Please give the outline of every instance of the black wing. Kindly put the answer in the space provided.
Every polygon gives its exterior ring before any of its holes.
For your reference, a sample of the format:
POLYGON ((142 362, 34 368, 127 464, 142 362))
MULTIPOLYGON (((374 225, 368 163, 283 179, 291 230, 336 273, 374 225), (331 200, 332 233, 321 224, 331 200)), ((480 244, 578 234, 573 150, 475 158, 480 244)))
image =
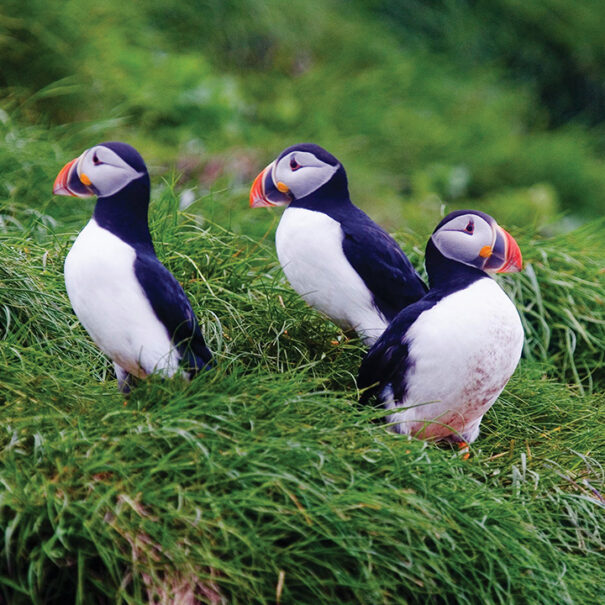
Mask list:
POLYGON ((155 255, 149 254, 137 255, 134 265, 135 274, 146 294, 156 315, 165 326, 172 340, 182 357, 183 363, 187 370, 195 372, 210 364, 212 360, 212 354, 206 345, 198 323, 190 303, 180 284, 170 272, 160 262, 155 255))
POLYGON ((421 300, 403 309, 394 319, 374 345, 370 349, 362 361, 358 374, 357 381, 358 388, 365 391, 361 397, 361 402, 366 404, 373 394, 379 394, 387 385, 391 385, 396 401, 401 401, 405 393, 405 377, 409 366, 407 332, 410 327, 422 313, 435 305, 440 298, 429 294, 421 300))
POLYGON ((407 257, 393 238, 360 210, 355 216, 341 222, 343 233, 343 250, 347 259, 364 281, 373 295, 375 304, 388 321, 392 320, 401 310, 420 299, 426 294, 428 289, 407 257))

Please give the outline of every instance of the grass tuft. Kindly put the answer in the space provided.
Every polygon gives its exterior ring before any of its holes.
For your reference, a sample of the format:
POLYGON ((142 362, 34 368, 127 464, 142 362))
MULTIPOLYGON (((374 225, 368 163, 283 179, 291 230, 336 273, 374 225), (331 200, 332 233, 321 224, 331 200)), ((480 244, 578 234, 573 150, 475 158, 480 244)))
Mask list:
POLYGON ((580 390, 592 391, 597 385, 602 387, 605 381, 605 272, 603 268, 605 249, 603 237, 605 222, 599 219, 572 232, 547 239, 532 237, 522 243, 526 265, 524 271, 518 276, 504 279, 504 287, 516 303, 522 315, 526 338, 524 353, 530 358, 550 363, 560 378, 575 383, 580 390))

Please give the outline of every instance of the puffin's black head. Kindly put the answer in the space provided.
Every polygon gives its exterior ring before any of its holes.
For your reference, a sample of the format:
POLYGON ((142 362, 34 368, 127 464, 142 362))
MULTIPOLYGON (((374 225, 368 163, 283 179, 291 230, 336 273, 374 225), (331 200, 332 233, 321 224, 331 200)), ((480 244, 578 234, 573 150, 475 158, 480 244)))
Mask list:
POLYGON ((106 142, 97 145, 85 151, 77 158, 66 164, 58 174, 53 187, 53 194, 80 197, 89 197, 95 195, 101 198, 109 197, 120 191, 132 182, 138 179, 148 180, 147 168, 140 154, 132 146, 119 142, 106 142))
POLYGON ((268 165, 255 179, 250 192, 250 207, 255 207, 287 205, 294 200, 298 200, 308 197, 329 183, 333 186, 332 195, 336 197, 340 194, 341 198, 348 199, 348 194, 346 174, 342 165, 334 156, 318 145, 309 143, 303 143, 286 148, 275 161, 268 165))
POLYGON ((518 245, 512 236, 495 222, 492 217, 482 212, 473 210, 460 210, 448 214, 437 226, 427 244, 427 270, 430 276, 432 266, 439 262, 431 248, 435 248, 442 257, 488 272, 496 272, 500 273, 521 271, 522 265, 522 256, 518 245))

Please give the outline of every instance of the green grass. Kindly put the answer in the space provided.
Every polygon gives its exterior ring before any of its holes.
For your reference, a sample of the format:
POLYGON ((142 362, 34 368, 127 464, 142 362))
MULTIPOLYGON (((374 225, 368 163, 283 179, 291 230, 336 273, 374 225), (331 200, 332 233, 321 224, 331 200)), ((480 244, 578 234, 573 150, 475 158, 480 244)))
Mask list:
MULTIPOLYGON (((560 360, 571 353, 557 335, 557 323, 571 320, 558 302, 565 292, 574 291, 570 310, 583 309, 595 297, 591 263, 577 261, 576 253, 592 259, 599 244, 600 223, 554 240, 530 239, 522 246, 541 286, 540 305, 527 273, 504 282, 520 306, 528 332, 528 352, 539 361, 524 359, 512 380, 483 423, 482 434, 465 462, 455 450, 393 435, 382 424, 383 411, 358 406, 354 377, 364 349, 308 307, 288 287, 276 263, 271 234, 257 241, 176 211, 177 197, 169 185, 152 207, 151 223, 159 255, 177 276, 192 299, 218 367, 189 383, 151 379, 139 384, 126 401, 118 391, 107 360, 98 353, 70 311, 63 284, 62 263, 73 234, 48 233, 37 242, 10 228, 1 239, 0 307, 7 318, 0 348, 2 375, 0 498, 1 595, 9 603, 110 602, 139 603, 193 591, 204 602, 443 603, 599 603, 605 557, 602 531, 605 487, 603 470, 605 402, 598 374, 594 371, 592 395, 556 381, 565 373, 560 360), (555 277, 573 269, 570 283, 555 277), (545 347, 544 322, 552 331, 545 347)), ((587 367, 591 344, 580 339, 572 357, 579 368, 587 367)), ((598 338, 599 309, 594 309, 582 332, 598 338)), ((69 199, 83 223, 86 209, 69 199)), ((211 200, 216 204, 228 204, 228 195, 211 200)), ((268 229, 275 223, 267 213, 262 213, 268 229)), ((403 245, 417 244, 417 234, 403 245)), ((204 214, 213 214, 208 199, 204 214)))
POLYGON ((283 602, 462 602, 507 603, 598 602, 603 561, 603 472, 592 450, 603 421, 603 399, 573 396, 565 387, 542 380, 540 367, 526 362, 488 418, 471 460, 462 461, 456 452, 393 436, 375 421, 376 412, 358 409, 351 394, 326 392, 317 381, 299 370, 276 375, 264 371, 200 376, 192 385, 149 381, 136 390, 126 405, 111 384, 94 383, 58 361, 37 357, 44 370, 35 372, 28 350, 21 351, 24 360, 7 358, 13 368, 7 378, 11 399, 3 409, 2 521, 6 529, 2 540, 4 596, 11 602, 56 602, 88 602, 92 595, 104 595, 109 602, 145 602, 146 582, 159 592, 179 578, 200 590, 212 588, 230 602, 273 602, 280 572, 285 574, 283 602))
POLYGON ((525 356, 551 363, 560 378, 575 383, 580 391, 603 387, 605 376, 604 370, 605 352, 605 273, 603 269, 605 223, 601 220, 586 225, 570 233, 546 239, 532 237, 521 241, 526 268, 520 276, 502 279, 503 285, 520 309, 525 329, 525 356))

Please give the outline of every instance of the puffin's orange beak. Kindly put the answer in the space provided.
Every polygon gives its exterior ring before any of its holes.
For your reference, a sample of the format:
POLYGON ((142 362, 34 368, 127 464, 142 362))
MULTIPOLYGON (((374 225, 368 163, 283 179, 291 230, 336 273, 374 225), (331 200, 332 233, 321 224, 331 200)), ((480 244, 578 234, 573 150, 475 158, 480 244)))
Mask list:
POLYGON ((496 271, 499 273, 508 273, 521 271, 523 267, 522 256, 520 249, 516 241, 507 231, 500 227, 499 228, 506 240, 506 246, 505 263, 496 271))
POLYGON ((72 191, 68 186, 68 182, 70 178, 72 169, 79 158, 75 158, 63 166, 56 178, 53 187, 53 195, 76 196, 76 198, 78 194, 72 191))
POLYGON ((70 161, 61 169, 56 178, 53 187, 53 194, 58 195, 79 197, 81 198, 90 197, 97 194, 90 180, 85 174, 78 175, 77 166, 79 161, 84 154, 70 161))
POLYGON ((278 189, 275 185, 273 181, 272 173, 275 162, 273 162, 263 169, 255 179, 250 190, 250 208, 284 206, 289 204, 292 200, 291 195, 287 192, 287 188, 283 191, 278 189))
POLYGON ((519 247, 515 239, 504 229, 496 224, 496 238, 491 253, 487 259, 483 268, 488 271, 499 273, 510 273, 517 272, 522 270, 522 255, 519 247))

